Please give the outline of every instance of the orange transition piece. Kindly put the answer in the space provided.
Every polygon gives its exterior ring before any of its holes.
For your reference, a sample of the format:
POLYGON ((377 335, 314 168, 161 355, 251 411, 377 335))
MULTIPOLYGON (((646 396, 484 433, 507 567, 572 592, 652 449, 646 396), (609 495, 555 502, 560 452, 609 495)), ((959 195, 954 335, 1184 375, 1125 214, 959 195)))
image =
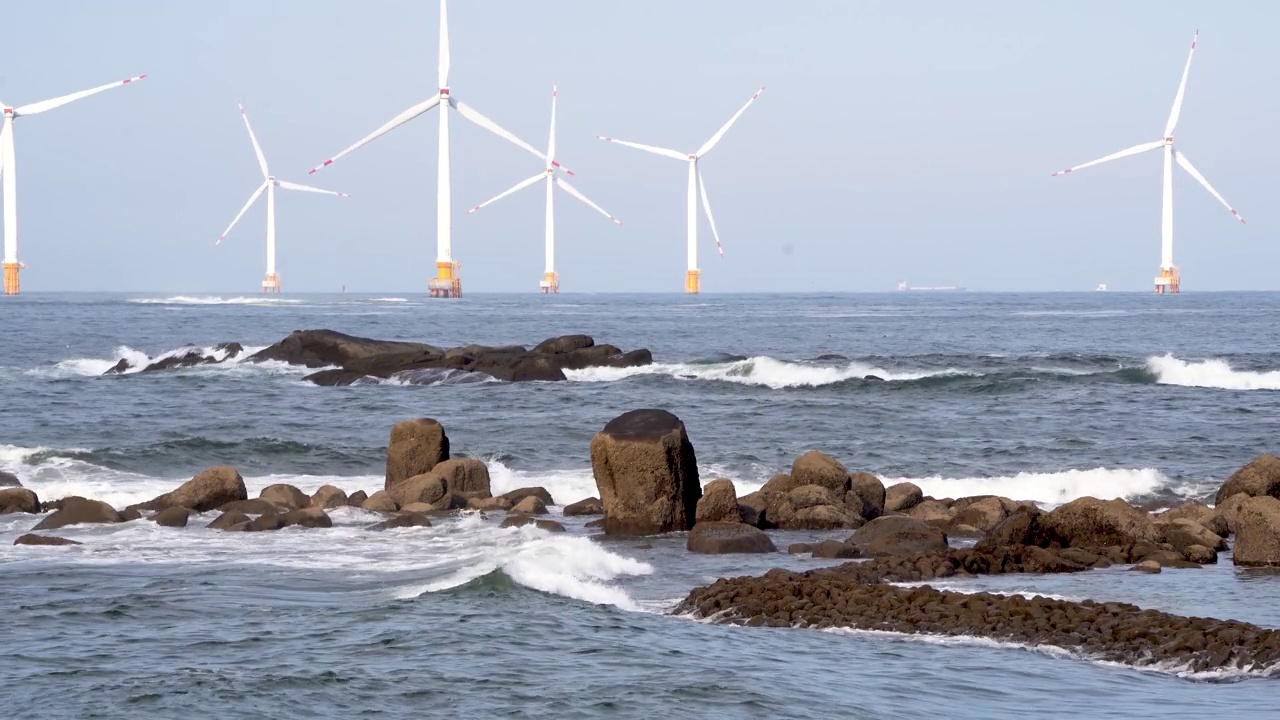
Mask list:
POLYGON ((268 273, 262 284, 262 289, 264 293, 268 293, 277 294, 281 292, 281 288, 280 277, 278 273, 268 273))
POLYGON ((1160 276, 1155 279, 1155 286, 1154 291, 1158 294, 1176 294, 1180 292, 1180 272, 1178 267, 1160 268, 1160 276))
POLYGON ((460 264, 456 262, 437 262, 437 276, 428 282, 430 298, 461 298, 460 264))
POLYGON ((558 294, 559 286, 558 273, 552 272, 546 272, 543 280, 539 283, 541 294, 558 294))
POLYGON ((688 294, 698 294, 700 290, 700 270, 688 270, 686 275, 685 288, 685 292, 688 294))
POLYGON ((19 295, 19 271, 21 267, 21 263, 3 263, 4 281, 4 295, 19 295))

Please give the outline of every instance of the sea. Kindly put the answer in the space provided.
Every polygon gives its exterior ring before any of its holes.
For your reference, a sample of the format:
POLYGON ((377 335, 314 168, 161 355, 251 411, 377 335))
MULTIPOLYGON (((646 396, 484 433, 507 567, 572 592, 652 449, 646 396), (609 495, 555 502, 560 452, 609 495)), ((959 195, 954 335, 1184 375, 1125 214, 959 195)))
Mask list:
MULTIPOLYGON (((1219 483, 1249 459, 1280 446, 1280 293, 1191 293, 1162 297, 1114 292, 1029 294, 899 292, 878 294, 626 295, 474 295, 438 302, 421 295, 259 295, 28 294, 0 301, 0 465, 46 500, 81 494, 121 507, 168 491, 206 467, 226 463, 240 470, 252 496, 271 483, 291 483, 309 493, 326 483, 370 493, 382 487, 387 437, 396 420, 430 416, 445 425, 454 452, 486 460, 495 492, 543 486, 560 506, 597 494, 587 452, 592 436, 616 415, 634 408, 666 408, 684 420, 704 483, 725 476, 745 495, 813 447, 892 483, 909 480, 937 498, 993 493, 1050 507, 1087 495, 1159 506, 1212 497, 1219 483), (307 384, 305 368, 244 362, 103 377, 122 358, 138 361, 233 340, 256 350, 297 330, 318 328, 433 345, 526 344, 572 332, 655 356, 651 367, 570 371, 567 382, 510 384, 457 374, 332 388, 307 384)), ((352 507, 333 511, 334 528, 243 534, 205 530, 211 513, 178 530, 140 521, 59 530, 83 546, 12 546, 38 520, 29 515, 0 515, 0 602, 6 718, 360 717, 715 718, 1021 718, 1262 717, 1274 714, 1280 685, 1261 668, 1194 674, 1180 667, 1119 665, 1054 649, 967 638, 721 626, 669 613, 691 588, 722 577, 840 563, 784 554, 703 556, 687 553, 683 533, 637 540, 605 538, 552 507, 568 532, 498 527, 502 513, 435 520, 434 527, 368 532, 378 516, 352 507)), ((934 582, 945 589, 1129 602, 1159 610, 1280 627, 1280 574, 1234 568, 1227 552, 1216 566, 1148 575, 1115 568, 1065 576, 1010 575, 934 582)), ((848 533, 774 532, 777 546, 848 533)))

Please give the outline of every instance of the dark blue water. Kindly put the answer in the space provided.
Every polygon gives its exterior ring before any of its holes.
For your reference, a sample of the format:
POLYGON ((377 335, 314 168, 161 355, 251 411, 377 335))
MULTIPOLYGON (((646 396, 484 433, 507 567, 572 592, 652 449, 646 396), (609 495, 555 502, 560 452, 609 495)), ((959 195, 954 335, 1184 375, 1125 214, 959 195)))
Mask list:
MULTIPOLYGON (((45 499, 80 493, 122 505, 156 495, 211 464, 233 463, 254 492, 270 482, 292 482, 308 492, 329 481, 349 491, 380 487, 386 433, 395 420, 428 415, 444 422, 456 451, 487 458, 496 490, 543 484, 561 505, 595 493, 586 451, 592 434, 617 413, 636 407, 667 407, 686 421, 705 480, 724 474, 747 493, 807 448, 822 448, 851 468, 912 480, 937 497, 991 492, 1053 504, 1083 495, 1163 501, 1210 495, 1223 478, 1257 453, 1275 450, 1280 374, 1280 294, 1056 294, 897 293, 876 295, 684 296, 472 296, 453 303, 414 296, 303 295, 270 302, 251 296, 26 295, 0 303, 7 331, 0 338, 0 468, 15 472, 45 499), (295 368, 241 364, 101 378, 115 360, 232 340, 263 347, 296 329, 318 328, 440 345, 534 343, 548 336, 583 332, 625 348, 650 347, 657 365, 634 371, 588 370, 563 383, 389 383, 341 388, 311 387, 295 368)), ((18 717, 166 717, 202 713, 336 717, 374 714, 479 717, 1015 717, 1144 717, 1168 711, 1235 716, 1271 709, 1274 682, 1249 676, 1181 677, 1176 668, 1148 672, 983 643, 710 626, 661 614, 694 585, 725 575, 816 563, 783 555, 726 559, 688 556, 678 535, 651 545, 592 541, 578 522, 558 536, 474 518, 378 535, 361 529, 377 518, 343 509, 331 529, 248 536, 134 524, 66 529, 83 547, 15 548, 9 543, 36 522, 28 516, 0 516, 0 604, 6 615, 9 686, 18 717)), ((1228 563, 1150 577, 1121 571, 1069 577, 1003 577, 966 581, 970 587, 1127 601, 1171 611, 1280 625, 1273 601, 1280 577, 1236 570, 1228 563)), ((778 546, 810 536, 780 534, 778 546)))

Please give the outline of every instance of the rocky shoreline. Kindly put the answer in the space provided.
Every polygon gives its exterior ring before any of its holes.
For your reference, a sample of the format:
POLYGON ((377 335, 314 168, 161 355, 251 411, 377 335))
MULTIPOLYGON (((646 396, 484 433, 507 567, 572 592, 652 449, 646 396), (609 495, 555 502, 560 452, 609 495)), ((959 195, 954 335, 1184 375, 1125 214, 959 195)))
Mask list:
MULTIPOLYGON (((692 590, 672 612, 714 622, 756 626, 877 630, 916 634, 963 635, 1060 649, 1138 666, 1154 664, 1197 672, 1225 668, 1262 670, 1280 667, 1280 632, 1240 622, 1178 616, 1121 603, 1090 600, 1079 602, 983 593, 970 594, 894 585, 989 574, 1074 573, 1120 565, 1155 574, 1165 569, 1193 571, 1230 548, 1236 566, 1280 566, 1280 458, 1264 454, 1224 481, 1213 507, 1194 501, 1155 514, 1119 499, 1080 498, 1046 511, 1035 504, 1001 497, 931 498, 909 482, 886 487, 875 474, 850 470, 816 449, 797 457, 789 472, 772 477, 760 490, 739 498, 731 479, 699 480, 695 450, 679 417, 663 410, 633 410, 611 420, 590 442, 590 459, 599 495, 563 505, 563 516, 600 516, 587 524, 608 536, 637 537, 687 531, 686 550, 702 554, 776 553, 773 529, 828 532, 828 539, 789 546, 787 552, 852 561, 803 573, 776 569, 757 577, 731 577, 692 590), (953 547, 952 537, 976 537, 973 547, 953 547)), ((120 509, 89 498, 69 497, 44 503, 16 477, 0 476, 0 513, 49 513, 14 545, 78 545, 48 532, 74 524, 141 521, 180 529, 202 514, 217 513, 204 527, 225 532, 320 531, 333 525, 328 511, 350 505, 382 516, 368 531, 432 526, 432 520, 467 512, 506 514, 499 527, 535 526, 550 532, 566 531, 548 512, 559 503, 542 487, 521 488, 495 497, 484 461, 454 454, 443 425, 432 418, 397 422, 389 434, 384 485, 370 494, 326 485, 309 495, 289 484, 270 485, 250 499, 241 475, 231 466, 210 467, 169 493, 120 509)), ((320 366, 333 359, 318 352, 332 345, 303 342, 295 333, 268 354, 320 366)), ((538 352, 540 357, 572 356, 596 346, 562 339, 538 352)), ((398 356, 410 351, 382 346, 366 358, 398 356)))
POLYGON ((513 382, 566 380, 565 371, 597 367, 625 368, 652 364, 652 354, 646 349, 626 351, 609 344, 597 345, 592 337, 585 335, 567 335, 548 339, 533 347, 469 345, 445 349, 422 343, 368 339, 322 329, 296 331, 280 341, 243 359, 244 347, 238 342, 220 343, 209 350, 191 348, 152 359, 140 367, 123 358, 103 374, 114 375, 138 372, 147 373, 180 368, 221 364, 233 360, 244 362, 281 362, 296 366, 321 369, 303 378, 321 386, 345 386, 375 379, 397 378, 409 383, 429 384, 462 372, 469 377, 513 382))

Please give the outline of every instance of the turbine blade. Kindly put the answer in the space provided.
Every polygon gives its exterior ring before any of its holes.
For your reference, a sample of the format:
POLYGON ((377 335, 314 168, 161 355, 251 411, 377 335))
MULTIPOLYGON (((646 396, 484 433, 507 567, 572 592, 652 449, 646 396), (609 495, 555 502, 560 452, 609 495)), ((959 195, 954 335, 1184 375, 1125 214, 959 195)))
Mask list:
POLYGON ((291 190, 311 192, 342 197, 349 197, 349 194, 327 190, 286 181, 276 181, 280 187, 291 190))
POLYGON ((1164 134, 1165 138, 1171 137, 1180 115, 1186 88, 1189 72, 1196 47, 1198 36, 1198 28, 1194 34, 1188 56, 1170 115, 1168 119, 1164 134))
POLYGON ((246 112, 242 104, 237 100, 238 106, 247 129, 261 170, 265 178, 270 175, 265 157, 252 129, 246 112))
POLYGON ((144 74, 75 93, 52 99, 29 104, 15 109, 15 116, 22 115, 33 115, 53 109, 106 90, 121 86, 143 79, 148 76, 144 74))
POLYGON ((465 118, 477 125, 514 144, 546 162, 548 158, 542 153, 500 126, 467 104, 450 97, 449 103, 465 118))
POLYGON ((1182 153, 1175 150, 1174 155, 1177 163, 1202 185, 1202 186, 1237 218, 1241 223, 1245 222, 1244 218, 1216 191, 1204 177, 1190 162, 1182 153))
POLYGON ((551 108, 551 117, 547 156, 550 160, 555 158, 556 144, 556 109, 558 90, 557 84, 553 83, 553 88, 551 108))
POLYGON ((566 181, 560 177, 556 177, 555 181, 558 186, 572 196, 591 207, 606 217, 617 225, 621 225, 620 220, 610 214, 587 198, 573 187, 566 181))
POLYGON ((597 139, 630 147, 650 152, 656 154, 680 160, 688 160, 689 156, 685 153, 681 153, 677 151, 664 148, 636 143, 605 136, 596 135, 597 139))
POLYGON ((520 182, 511 188, 488 200, 468 210, 468 214, 473 213, 484 207, 512 194, 532 185, 538 181, 543 179, 547 176, 545 172, 540 173, 520 182))
POLYGON ((231 223, 218 239, 215 243, 215 246, 219 245, 235 225, 262 194, 266 189, 268 184, 265 180, 252 194, 246 203, 235 217, 231 223))
POLYGON ((369 135, 354 144, 321 164, 311 169, 308 173, 314 173, 359 148, 435 107, 440 101, 441 96, 437 95, 404 111, 369 135))
POLYGON ((440 7, 439 34, 438 86, 442 89, 448 87, 448 79, 450 67, 450 57, 446 0, 441 0, 440 7))
POLYGON ((697 172, 702 207, 710 225, 720 257, 723 258, 724 254, 710 207, 705 185, 699 168, 697 172))
POLYGON ((728 130, 739 118, 752 103, 764 92, 765 88, 762 86, 702 147, 695 154, 699 157, 703 156, 713 148, 722 138, 728 130))
POLYGON ((1113 160, 1149 151, 1163 146, 1164 142, 1162 140, 1142 144, 1117 152, 1096 160, 1080 165, 1053 173, 1052 176, 1064 175, 1085 168, 1093 166, 1113 160))

